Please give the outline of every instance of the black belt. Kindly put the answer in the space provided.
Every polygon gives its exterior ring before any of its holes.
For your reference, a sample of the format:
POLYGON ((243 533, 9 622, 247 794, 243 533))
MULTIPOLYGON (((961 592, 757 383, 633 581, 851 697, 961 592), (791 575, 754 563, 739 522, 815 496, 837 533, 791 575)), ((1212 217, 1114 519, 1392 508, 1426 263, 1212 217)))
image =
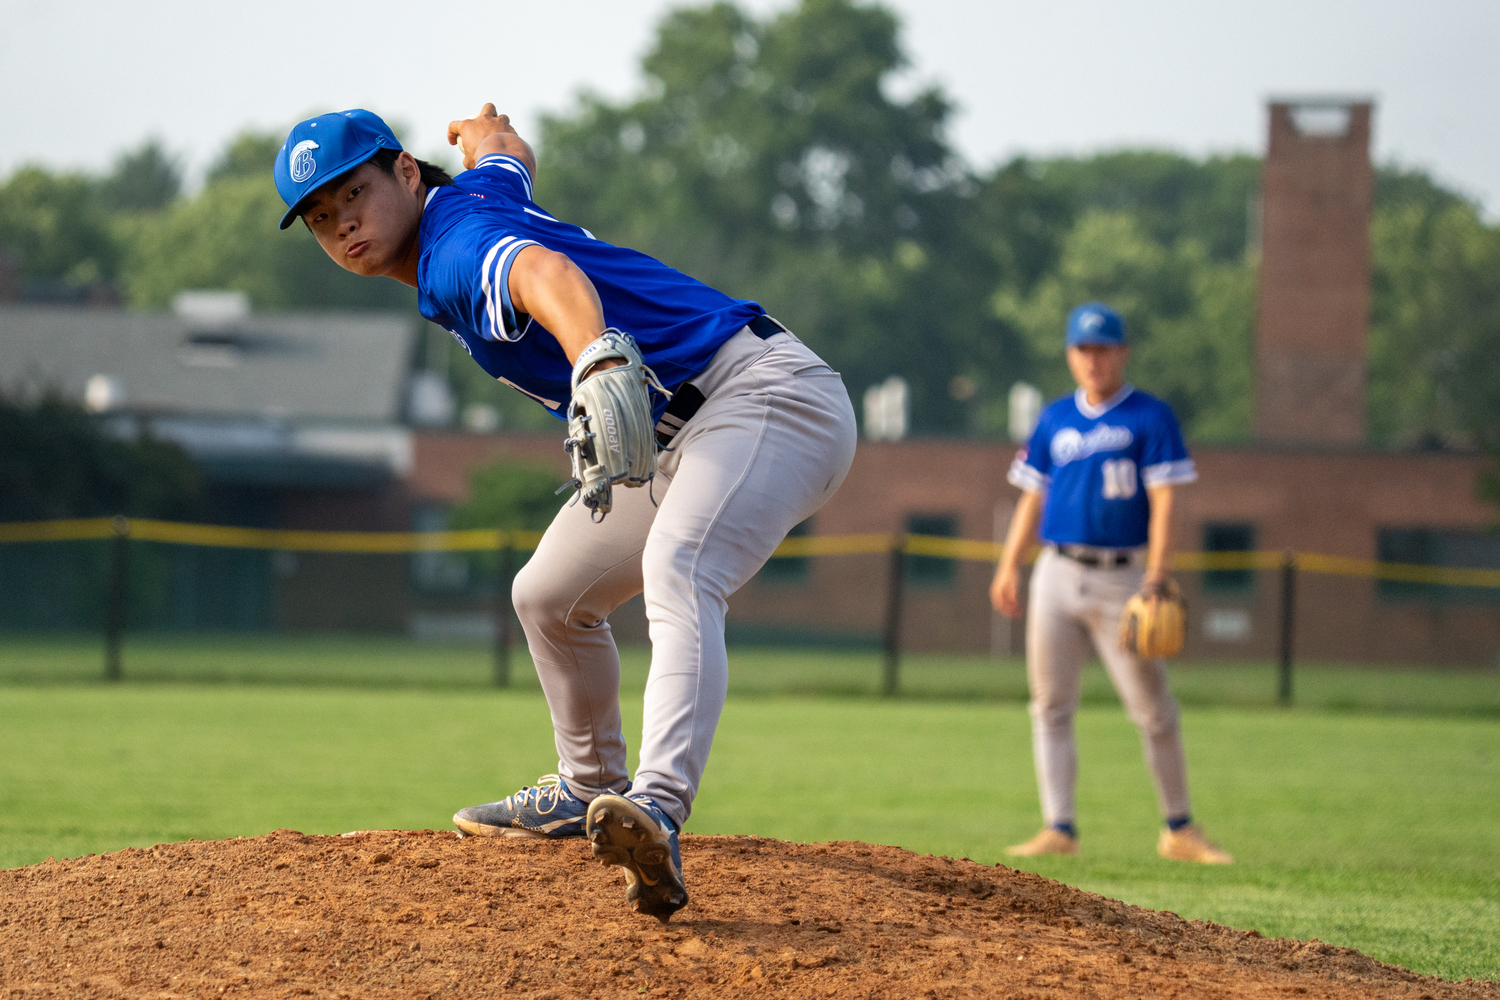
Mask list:
POLYGON ((790 332, 782 323, 767 315, 761 314, 752 318, 746 325, 756 337, 764 340, 783 332, 790 332))
MULTIPOLYGON (((675 391, 662 417, 655 426, 656 437, 659 445, 664 448, 668 446, 682 428, 701 407, 706 399, 701 390, 690 382, 684 382, 675 391)), ((789 332, 787 328, 769 315, 761 314, 752 318, 745 326, 756 336, 763 340, 784 332, 789 332)))
POLYGON ((1096 568, 1101 566, 1112 568, 1131 565, 1133 553, 1126 551, 1098 550, 1068 546, 1053 546, 1054 551, 1083 565, 1096 568))

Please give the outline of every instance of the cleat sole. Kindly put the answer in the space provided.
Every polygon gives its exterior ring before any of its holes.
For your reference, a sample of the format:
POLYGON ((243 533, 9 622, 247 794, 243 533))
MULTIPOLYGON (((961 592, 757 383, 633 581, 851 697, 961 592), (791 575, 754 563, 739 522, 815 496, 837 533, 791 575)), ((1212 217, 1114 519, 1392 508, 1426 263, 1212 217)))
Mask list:
POLYGON ((689 898, 680 873, 672 862, 669 841, 652 819, 633 803, 618 796, 600 796, 591 807, 588 814, 588 837, 595 858, 605 865, 623 867, 627 884, 627 902, 635 912, 655 917, 663 923, 668 922, 672 914, 688 904, 689 898))
POLYGON ((452 820, 454 824, 464 835, 480 837, 535 839, 557 839, 535 831, 512 827, 484 824, 461 818, 456 814, 452 820))

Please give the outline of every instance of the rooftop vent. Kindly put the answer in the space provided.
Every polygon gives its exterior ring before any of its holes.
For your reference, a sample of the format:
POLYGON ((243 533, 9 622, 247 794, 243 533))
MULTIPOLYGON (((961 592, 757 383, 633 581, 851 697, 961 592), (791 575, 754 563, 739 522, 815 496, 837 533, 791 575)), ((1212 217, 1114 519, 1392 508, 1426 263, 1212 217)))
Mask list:
POLYGON ((216 327, 229 325, 245 319, 251 313, 250 298, 247 292, 226 290, 184 290, 175 296, 172 303, 172 310, 175 315, 195 325, 216 327))

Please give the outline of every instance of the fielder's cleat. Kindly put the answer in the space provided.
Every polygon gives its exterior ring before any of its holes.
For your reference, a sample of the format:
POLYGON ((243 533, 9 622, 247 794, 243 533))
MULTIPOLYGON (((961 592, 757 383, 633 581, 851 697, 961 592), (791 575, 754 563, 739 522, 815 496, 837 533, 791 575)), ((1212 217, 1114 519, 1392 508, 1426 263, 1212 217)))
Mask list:
POLYGON ((687 905, 689 898, 683 881, 678 832, 675 824, 647 795, 631 798, 607 794, 595 799, 587 809, 587 833, 594 855, 602 864, 622 866, 627 884, 627 901, 636 912, 656 917, 665 924, 674 912, 687 905))
POLYGON ((573 795, 563 779, 553 774, 542 776, 535 787, 528 786, 500 801, 463 809, 453 815, 453 822, 465 835, 488 837, 515 837, 552 839, 585 836, 587 804, 573 795))
POLYGON ((1171 860, 1211 864, 1232 864, 1233 857, 1205 837, 1200 827, 1192 823, 1177 830, 1163 829, 1158 842, 1157 850, 1162 857, 1171 860))
POLYGON ((1027 857, 1046 855, 1070 855, 1078 853, 1079 841, 1077 837, 1049 826, 1041 831, 1028 841, 1022 844, 1006 847, 1005 852, 1008 856, 1027 857))

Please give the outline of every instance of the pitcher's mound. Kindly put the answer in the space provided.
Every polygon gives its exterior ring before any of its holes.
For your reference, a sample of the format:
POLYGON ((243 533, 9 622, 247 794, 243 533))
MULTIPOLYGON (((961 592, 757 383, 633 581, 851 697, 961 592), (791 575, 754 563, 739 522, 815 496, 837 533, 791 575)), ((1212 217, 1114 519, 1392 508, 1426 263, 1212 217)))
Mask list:
POLYGON ((684 837, 685 868, 692 900, 667 926, 625 910, 623 875, 592 862, 584 842, 459 839, 451 832, 373 832, 334 837, 279 831, 262 837, 169 845, 0 871, 0 996, 10 997, 348 997, 762 997, 1308 997, 1500 998, 1500 983, 1436 981, 1321 942, 1277 940, 1122 904, 1030 874, 850 842, 811 846, 750 837, 684 837))

